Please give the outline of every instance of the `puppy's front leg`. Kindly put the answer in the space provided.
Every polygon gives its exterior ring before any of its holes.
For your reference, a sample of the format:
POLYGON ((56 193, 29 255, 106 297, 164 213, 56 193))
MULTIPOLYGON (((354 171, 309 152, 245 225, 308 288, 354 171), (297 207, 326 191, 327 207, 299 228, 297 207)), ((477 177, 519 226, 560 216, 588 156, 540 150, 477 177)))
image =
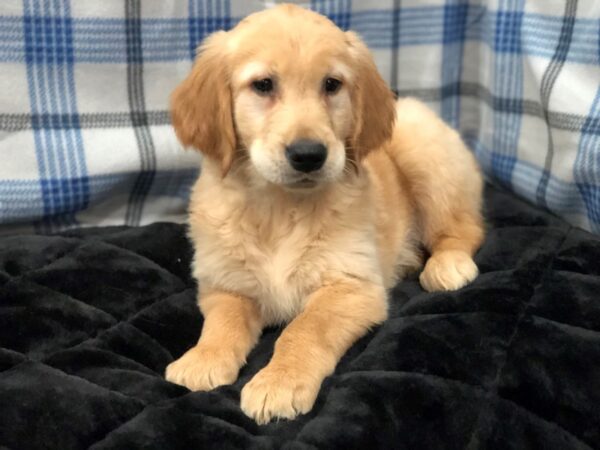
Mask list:
POLYGON ((348 279, 325 285, 310 296, 303 312, 296 317, 286 328, 276 343, 273 356, 269 364, 259 372, 254 377, 243 389, 241 395, 241 407, 245 414, 255 419, 257 423, 264 424, 275 418, 293 418, 299 414, 308 412, 313 406, 323 379, 333 372, 338 361, 351 345, 371 327, 384 321, 387 316, 387 302, 384 288, 369 282, 348 279))
POLYGON ((218 386, 233 383, 237 378, 239 370, 245 362, 246 357, 257 341, 262 329, 262 322, 258 306, 253 300, 227 292, 212 291, 201 293, 199 303, 200 308, 204 316, 204 323, 201 336, 198 343, 181 357, 166 368, 166 379, 174 383, 185 386, 194 391, 204 391, 212 389, 218 386))

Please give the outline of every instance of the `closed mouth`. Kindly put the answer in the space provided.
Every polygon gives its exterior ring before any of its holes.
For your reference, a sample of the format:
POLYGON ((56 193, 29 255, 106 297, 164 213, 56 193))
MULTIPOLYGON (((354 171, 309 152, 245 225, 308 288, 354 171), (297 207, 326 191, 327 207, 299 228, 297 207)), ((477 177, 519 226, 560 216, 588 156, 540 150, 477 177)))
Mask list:
POLYGON ((316 186, 318 182, 314 180, 309 178, 303 178, 301 179, 293 182, 287 185, 288 187, 293 188, 311 188, 316 186))

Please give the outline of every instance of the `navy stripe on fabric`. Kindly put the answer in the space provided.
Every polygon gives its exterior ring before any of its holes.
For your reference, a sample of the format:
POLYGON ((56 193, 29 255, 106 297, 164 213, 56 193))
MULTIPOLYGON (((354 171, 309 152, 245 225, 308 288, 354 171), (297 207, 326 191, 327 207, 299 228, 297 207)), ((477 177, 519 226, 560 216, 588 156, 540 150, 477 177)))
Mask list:
POLYGON ((37 0, 26 0, 24 4, 23 26, 30 101, 32 117, 41 117, 46 114, 53 115, 66 115, 73 118, 73 128, 48 129, 36 120, 32 120, 37 159, 40 172, 40 186, 44 215, 48 217, 60 214, 62 219, 58 222, 49 219, 38 224, 40 229, 50 230, 77 224, 75 213, 87 207, 89 198, 89 190, 85 157, 78 120, 73 71, 73 44, 72 23, 68 2, 44 2, 37 0), (60 183, 53 182, 60 178, 60 183))
MULTIPOLYGON (((451 86, 443 86, 439 88, 394 90, 401 96, 413 96, 421 98, 427 101, 441 101, 450 96, 459 95, 463 97, 477 98, 499 112, 514 114, 523 114, 542 118, 546 113, 548 120, 548 125, 552 128, 574 132, 583 132, 600 137, 600 118, 567 113, 562 113, 549 110, 545 111, 541 103, 532 100, 500 98, 492 94, 485 86, 476 83, 458 82, 451 86)), ((34 128, 116 128, 133 126, 132 114, 128 112, 107 112, 105 113, 57 114, 48 113, 38 114, 0 114, 0 131, 19 131, 34 128)), ((170 124, 170 112, 166 111, 146 111, 145 117, 148 126, 170 124)))
MULTIPOLYGON (((3 219, 3 224, 19 223, 22 216, 37 216, 42 206, 38 180, 0 180, 0 191, 4 193, 0 205, 0 214, 3 219)), ((138 172, 124 172, 112 174, 91 176, 87 181, 90 187, 90 203, 96 206, 105 202, 120 197, 128 197, 138 176, 138 172)), ((167 196, 184 203, 189 197, 191 186, 198 176, 198 169, 181 169, 156 171, 150 195, 155 196, 167 196)), ((68 214, 62 213, 55 213, 38 224, 38 231, 45 233, 55 231, 59 224, 65 227, 69 225, 68 214), (51 223, 53 227, 41 225, 51 223)), ((65 180, 50 180, 52 185, 63 182, 65 180)))
POLYGON ((443 101, 445 97, 455 95, 466 97, 476 98, 498 113, 526 115, 542 118, 547 114, 549 127, 576 132, 583 132, 586 123, 586 133, 600 137, 600 117, 593 117, 549 111, 545 112, 541 103, 530 100, 526 100, 519 98, 501 98, 496 96, 486 87, 477 83, 461 82, 456 86, 442 86, 441 89, 436 88, 422 89, 405 89, 397 91, 398 96, 414 96, 430 102, 438 102, 443 101))
MULTIPOLYGON (((565 11, 563 18, 563 24, 555 53, 542 78, 540 86, 540 95, 545 112, 544 117, 548 125, 549 122, 547 115, 551 93, 560 72, 565 63, 566 59, 572 39, 575 18, 577 7, 577 0, 567 0, 565 11)), ((544 166, 543 175, 536 190, 536 199, 539 204, 546 207, 545 193, 547 186, 554 156, 554 140, 551 126, 547 126, 547 132, 548 144, 544 166)))
POLYGON ((156 168, 156 158, 153 140, 148 127, 148 122, 145 107, 143 69, 143 56, 141 42, 141 5, 140 0, 126 0, 125 5, 126 36, 127 44, 127 87, 131 118, 140 156, 140 171, 131 192, 126 211, 125 219, 126 225, 139 225, 146 196, 151 188, 156 168))
MULTIPOLYGON (((560 33, 561 25, 560 18, 511 10, 491 11, 482 6, 469 4, 469 16, 468 25, 445 23, 443 19, 466 7, 462 2, 430 7, 406 7, 399 10, 363 10, 347 13, 349 6, 343 2, 334 8, 333 3, 313 2, 315 10, 326 14, 345 30, 350 26, 362 35, 370 47, 380 49, 411 45, 429 45, 442 44, 446 36, 453 33, 452 26, 465 31, 464 40, 469 41, 479 41, 487 43, 498 52, 510 52, 552 58, 555 49, 553 45, 560 33), (397 11, 400 17, 399 38, 396 42, 393 38, 393 21, 389 18, 397 11), (502 23, 503 33, 492 35, 484 24, 502 23), (520 21, 520 39, 517 43, 514 28, 508 28, 520 21)), ((231 17, 229 2, 218 2, 219 8, 214 8, 214 2, 206 0, 188 0, 191 13, 188 19, 167 19, 147 18, 141 19, 143 38, 142 43, 145 62, 188 60, 193 57, 197 45, 208 34, 222 28, 229 29, 241 19, 231 17), (181 39, 187 35, 189 40, 181 39)), ((125 32, 124 20, 107 18, 70 18, 73 32, 73 48, 66 53, 77 62, 100 63, 124 63, 126 57, 125 42, 121 37, 125 32)), ((600 21, 584 18, 576 18, 573 41, 566 59, 569 63, 599 64, 596 37, 600 31, 600 21)), ((27 51, 21 43, 23 30, 11 17, 0 17, 0 61, 25 61, 27 51)), ((38 57, 45 58, 41 52, 38 57)))
MULTIPOLYGON (((565 181, 551 174, 549 181, 547 193, 548 208, 552 210, 559 210, 564 214, 568 216, 580 219, 584 206, 582 198, 578 191, 578 184, 565 181)), ((535 201, 535 188, 542 175, 542 168, 523 160, 516 160, 513 171, 513 177, 515 181, 515 192, 525 198, 533 202, 535 201)), ((482 161, 491 160, 492 151, 478 135, 481 130, 472 130, 474 131, 463 134, 463 138, 467 144, 482 161)), ((483 167, 487 170, 490 167, 483 167)))
MULTIPOLYGON (((102 113, 46 113, 36 114, 26 113, 12 114, 0 113, 0 130, 10 132, 33 129, 67 129, 106 128, 129 127, 133 126, 132 116, 130 112, 104 112, 102 113)), ((170 117, 168 111, 146 111, 146 120, 148 125, 166 125, 170 124, 170 117)))
MULTIPOLYGON (((600 234, 600 153, 597 135, 592 132, 593 128, 600 122, 600 85, 597 91, 586 121, 581 131, 581 137, 579 142, 577 155, 573 170, 574 178, 586 207, 581 210, 586 211, 590 224, 591 230, 600 234)), ((600 32, 597 39, 598 41, 598 55, 600 60, 600 32)))
MULTIPOLYGON (((446 5, 444 10, 443 31, 443 42, 441 72, 442 86, 458 88, 462 75, 462 71, 466 22, 469 6, 466 2, 456 5, 446 5)), ((444 96, 441 107, 441 114, 443 119, 453 127, 458 127, 460 120, 460 97, 457 92, 444 96)))
POLYGON ((394 0, 394 8, 392 18, 392 41, 391 45, 393 50, 391 57, 390 84, 394 91, 398 89, 398 75, 399 55, 398 46, 399 48, 400 30, 400 22, 401 0, 394 0))
MULTIPOLYGON (((218 1, 215 6, 211 0, 188 0, 188 4, 189 14, 187 20, 187 29, 185 32, 189 35, 187 51, 191 60, 195 58, 197 48, 203 39, 212 33, 221 29, 228 30, 241 19, 233 19, 231 16, 231 9, 230 0, 218 1)), ((175 32, 170 34, 172 40, 175 41, 174 46, 178 45, 184 32, 180 33, 175 32)), ((173 56, 180 55, 179 49, 171 49, 176 51, 173 56)), ((144 40, 148 40, 148 33, 144 33, 144 40)), ((166 52, 160 56, 168 56, 166 52)))
MULTIPOLYGON (((521 47, 521 28, 524 6, 524 0, 500 0, 498 12, 496 16, 494 39, 494 48, 497 53, 494 63, 493 80, 493 95, 500 98, 519 99, 523 97, 523 62, 520 55, 521 47)), ((522 120, 519 110, 514 114, 507 114, 495 112, 493 120, 494 128, 493 146, 490 169, 494 176, 503 184, 512 187, 512 180, 513 170, 517 160, 516 153, 518 146, 522 120)))

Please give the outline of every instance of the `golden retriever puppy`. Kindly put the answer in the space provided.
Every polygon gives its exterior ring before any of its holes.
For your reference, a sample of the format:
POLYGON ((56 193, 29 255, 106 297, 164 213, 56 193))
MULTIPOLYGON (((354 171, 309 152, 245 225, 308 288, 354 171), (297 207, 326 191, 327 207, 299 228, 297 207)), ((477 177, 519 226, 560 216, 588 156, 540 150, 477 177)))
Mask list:
POLYGON ((369 51, 356 34, 340 30, 329 19, 294 5, 283 5, 251 15, 229 32, 216 32, 203 42, 193 69, 172 95, 172 122, 181 143, 204 153, 202 172, 192 192, 188 231, 195 248, 193 272, 199 284, 199 306, 205 319, 199 343, 166 368, 166 379, 194 390, 209 390, 234 381, 265 325, 287 324, 276 344, 271 361, 241 390, 241 409, 261 425, 277 418, 292 418, 311 409, 324 378, 333 372, 339 359, 356 340, 387 318, 387 290, 409 271, 422 267, 421 247, 430 253, 419 280, 427 291, 459 289, 479 274, 472 257, 484 237, 481 214, 482 178, 476 162, 457 134, 420 101, 411 98, 396 101, 378 72, 369 51))

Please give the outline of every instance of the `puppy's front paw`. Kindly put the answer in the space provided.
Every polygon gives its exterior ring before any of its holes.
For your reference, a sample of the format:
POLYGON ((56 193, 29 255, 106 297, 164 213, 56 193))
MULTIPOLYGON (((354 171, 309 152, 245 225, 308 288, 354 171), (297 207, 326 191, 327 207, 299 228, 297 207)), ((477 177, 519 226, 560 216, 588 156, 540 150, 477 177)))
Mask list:
POLYGON ((241 393, 241 408, 246 415, 252 418, 260 425, 268 423, 273 419, 279 418, 292 419, 311 410, 319 391, 320 383, 316 382, 305 375, 304 376, 278 368, 267 366, 255 375, 249 383, 245 385, 241 393))
POLYGON ((455 290, 464 286, 475 279, 478 274, 478 269, 470 255, 465 252, 456 250, 445 250, 447 251, 436 252, 429 258, 419 279, 422 287, 429 292, 455 290))
POLYGON ((210 390, 222 385, 232 384, 237 378, 241 364, 237 361, 232 352, 222 351, 218 351, 220 349, 204 347, 200 344, 186 352, 182 357, 172 363, 166 368, 165 377, 168 381, 184 386, 193 391, 205 391, 210 390))

